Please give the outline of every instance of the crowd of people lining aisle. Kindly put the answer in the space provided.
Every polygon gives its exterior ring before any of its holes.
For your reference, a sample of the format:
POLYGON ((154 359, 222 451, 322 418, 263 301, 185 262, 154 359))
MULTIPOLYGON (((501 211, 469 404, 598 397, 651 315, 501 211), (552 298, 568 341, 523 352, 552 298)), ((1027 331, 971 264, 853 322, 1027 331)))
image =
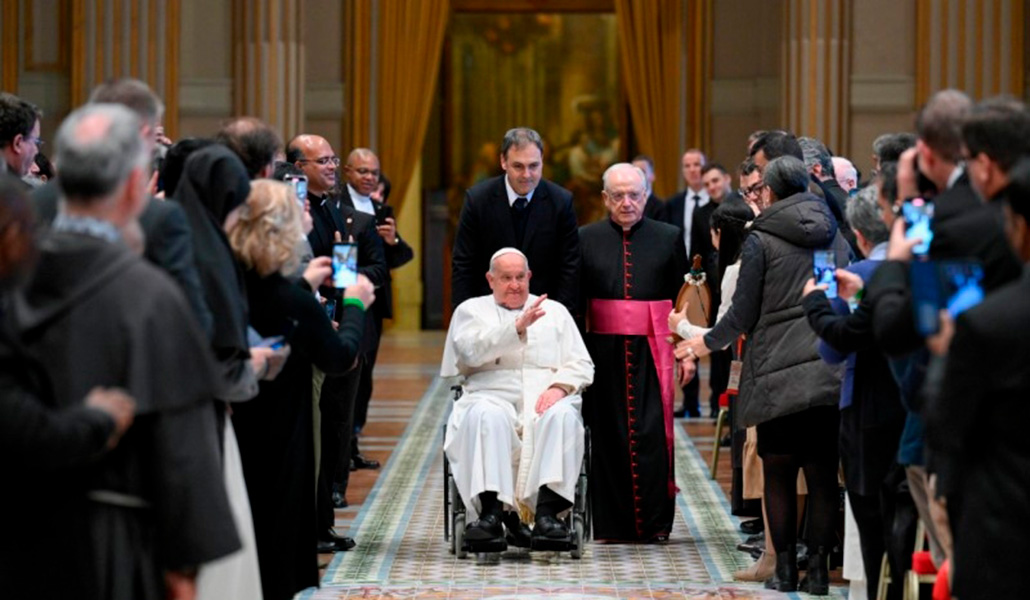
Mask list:
MULTIPOLYGON (((958 90, 935 93, 918 114, 913 133, 887 133, 873 143, 874 170, 866 176, 819 141, 780 130, 756 132, 742 145, 735 190, 731 172, 692 148, 681 157, 685 190, 664 201, 653 195, 654 162, 646 156, 609 166, 602 179, 606 219, 578 227, 570 192, 542 178, 544 142, 532 128, 508 130, 499 149, 502 174, 468 189, 454 236, 451 324, 440 374, 461 377, 464 390, 448 421, 444 448, 469 517, 466 540, 526 546, 570 536, 562 516, 572 508, 587 426, 594 441, 589 476, 595 543, 664 543, 675 533, 674 418, 701 416, 698 360, 709 355, 709 412, 725 397, 731 410, 732 512, 743 518, 755 564, 734 576, 779 591, 825 595, 841 549, 861 557, 868 598, 874 598, 884 555, 892 577, 885 596, 899 599, 920 522, 936 569, 948 565, 952 595, 960 599, 1021 597, 1018 548, 1030 522, 1029 450, 1020 431, 1030 380, 1025 364, 1030 326, 1030 110, 1012 97, 972 101, 958 90), (687 274, 710 289, 710 307, 673 307, 687 274), (857 539, 842 535, 840 487, 858 531, 857 539)), ((287 598, 318 583, 317 552, 347 551, 358 543, 333 531, 334 508, 344 507, 350 470, 380 466, 359 452, 383 321, 391 317, 390 271, 412 260, 387 200, 389 186, 373 150, 353 148, 343 164, 326 138, 303 133, 288 140, 254 117, 233 118, 209 139, 168 140, 162 133, 162 102, 145 84, 129 79, 104 83, 61 123, 51 163, 41 157, 40 110, 20 97, 0 93, 0 317, 0 445, 10 457, 1 473, 12 493, 0 495, 0 511, 13 516, 0 543, 0 589, 13 597, 158 598, 287 598)))

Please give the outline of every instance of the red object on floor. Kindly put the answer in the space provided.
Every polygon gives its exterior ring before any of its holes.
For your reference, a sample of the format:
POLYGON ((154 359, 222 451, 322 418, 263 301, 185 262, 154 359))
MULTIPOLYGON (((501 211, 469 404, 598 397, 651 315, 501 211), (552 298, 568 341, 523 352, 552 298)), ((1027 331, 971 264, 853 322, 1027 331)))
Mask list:
POLYGON ((929 551, 918 551, 913 553, 912 558, 912 571, 920 575, 931 575, 937 573, 937 570, 933 563, 931 555, 929 551))
POLYGON ((949 582, 949 576, 950 566, 949 561, 945 561, 940 567, 933 589, 932 596, 933 600, 950 600, 951 596, 949 582))

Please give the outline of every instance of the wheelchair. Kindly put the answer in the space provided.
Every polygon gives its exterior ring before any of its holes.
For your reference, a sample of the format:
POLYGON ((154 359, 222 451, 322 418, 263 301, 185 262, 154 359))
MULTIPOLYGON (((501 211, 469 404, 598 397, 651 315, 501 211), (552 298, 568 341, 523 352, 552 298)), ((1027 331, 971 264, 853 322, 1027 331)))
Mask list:
MULTIPOLYGON (((585 545, 591 536, 591 504, 587 487, 591 456, 591 440, 589 428, 584 427, 584 455, 575 489, 573 506, 562 519, 569 532, 568 539, 534 539, 529 550, 536 551, 569 552, 571 558, 578 559, 582 557, 585 545)), ((444 494, 444 518, 445 539, 449 544, 448 552, 462 559, 467 558, 469 553, 479 556, 492 554, 496 555, 508 549, 507 541, 470 543, 464 536, 467 523, 466 507, 457 489, 445 452, 443 458, 444 494)), ((453 386, 454 400, 459 399, 462 393, 462 386, 453 386)), ((444 439, 446 435, 446 423, 443 427, 444 439)))

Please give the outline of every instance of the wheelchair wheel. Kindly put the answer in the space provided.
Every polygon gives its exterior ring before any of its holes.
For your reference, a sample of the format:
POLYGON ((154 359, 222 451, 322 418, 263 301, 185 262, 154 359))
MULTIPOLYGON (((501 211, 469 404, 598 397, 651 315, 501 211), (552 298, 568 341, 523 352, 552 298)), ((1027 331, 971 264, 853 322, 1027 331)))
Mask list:
POLYGON ((454 515, 452 535, 453 544, 452 551, 458 558, 463 559, 467 557, 467 550, 463 549, 466 523, 466 516, 463 512, 454 515))
POLYGON ((574 546, 570 553, 571 559, 580 559, 583 553, 585 540, 585 524, 582 516, 577 514, 573 518, 573 530, 574 546))

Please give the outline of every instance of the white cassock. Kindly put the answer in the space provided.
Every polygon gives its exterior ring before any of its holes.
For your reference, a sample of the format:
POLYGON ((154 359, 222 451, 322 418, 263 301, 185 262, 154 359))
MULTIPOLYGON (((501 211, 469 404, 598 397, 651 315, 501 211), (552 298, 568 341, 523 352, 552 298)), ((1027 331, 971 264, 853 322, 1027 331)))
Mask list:
MULTIPOLYGON (((447 426, 444 448, 459 492, 473 520, 478 517, 480 492, 495 491, 502 502, 530 513, 534 512, 539 486, 546 485, 566 500, 573 501, 584 450, 581 391, 593 381, 594 366, 573 319, 562 304, 548 299, 541 306, 546 314, 528 327, 522 340, 515 331, 515 320, 523 311, 501 307, 491 295, 469 299, 458 306, 452 317, 443 356, 441 376, 464 376, 462 397, 455 402, 447 426), (539 395, 556 383, 575 391, 538 416, 535 407, 539 395)), ((530 294, 525 306, 531 306, 538 298, 530 294)))

